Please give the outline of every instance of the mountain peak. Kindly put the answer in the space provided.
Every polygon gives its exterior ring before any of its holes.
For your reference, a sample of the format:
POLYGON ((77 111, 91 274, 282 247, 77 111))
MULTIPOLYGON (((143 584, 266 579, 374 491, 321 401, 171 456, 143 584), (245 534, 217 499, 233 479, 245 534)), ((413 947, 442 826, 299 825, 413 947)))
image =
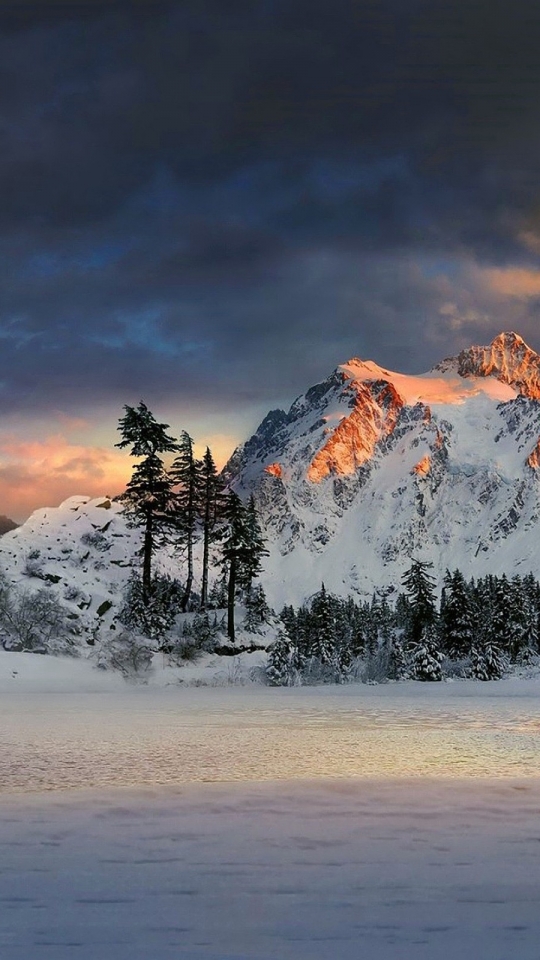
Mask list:
POLYGON ((490 346, 494 349, 502 348, 503 349, 512 349, 520 345, 524 345, 528 349, 527 345, 521 336, 513 331, 503 331, 493 339, 490 346))
POLYGON ((459 376, 465 377, 494 377, 500 381, 516 388, 519 393, 531 399, 540 399, 540 356, 528 346, 520 336, 512 331, 505 331, 496 336, 488 346, 473 346, 461 352, 457 358, 459 376))

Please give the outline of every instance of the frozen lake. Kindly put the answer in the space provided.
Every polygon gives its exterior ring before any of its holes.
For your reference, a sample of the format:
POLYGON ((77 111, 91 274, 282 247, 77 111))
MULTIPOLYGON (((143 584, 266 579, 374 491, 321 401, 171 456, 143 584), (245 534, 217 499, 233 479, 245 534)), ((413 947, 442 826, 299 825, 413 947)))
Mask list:
POLYGON ((484 960, 538 960, 540 865, 540 684, 536 681, 298 689, 133 687, 84 671, 84 665, 52 665, 25 658, 15 673, 10 659, 0 683, 0 950, 2 960, 335 960, 444 960, 460 956, 484 960), (68 692, 78 670, 78 693, 68 692))
POLYGON ((540 773, 540 685, 537 681, 512 680, 496 683, 411 684, 283 689, 258 687, 201 688, 120 686, 111 690, 76 693, 4 691, 0 699, 0 791, 4 793, 90 787, 201 782, 355 778, 466 777, 537 777, 540 773))

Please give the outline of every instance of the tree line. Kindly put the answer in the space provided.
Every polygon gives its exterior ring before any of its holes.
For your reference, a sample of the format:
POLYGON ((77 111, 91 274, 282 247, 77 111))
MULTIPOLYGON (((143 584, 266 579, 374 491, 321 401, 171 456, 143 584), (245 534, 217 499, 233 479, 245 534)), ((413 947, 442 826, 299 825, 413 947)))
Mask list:
POLYGON ((129 524, 142 532, 140 584, 132 583, 128 592, 128 616, 148 620, 150 613, 166 607, 172 593, 181 610, 186 613, 192 603, 194 582, 194 545, 202 539, 202 571, 198 605, 201 610, 207 610, 212 547, 216 544, 217 564, 225 580, 227 595, 227 632, 231 641, 235 639, 235 598, 239 589, 250 592, 254 580, 260 572, 262 559, 266 551, 253 496, 245 506, 235 492, 225 487, 220 478, 210 448, 200 460, 194 456, 194 441, 185 429, 177 439, 168 432, 169 424, 158 422, 143 401, 135 407, 126 405, 118 427, 122 439, 115 445, 121 449, 129 448, 131 456, 137 459, 125 491, 115 499, 121 502, 129 524), (167 544, 174 548, 185 563, 186 577, 180 598, 178 584, 168 585, 154 573, 155 550, 167 544), (168 467, 164 458, 174 456, 168 467))
POLYGON ((461 571, 446 572, 439 603, 436 598, 435 583, 429 564, 414 559, 402 579, 403 588, 392 603, 388 594, 375 595, 370 602, 359 603, 351 598, 343 599, 332 595, 324 587, 299 609, 287 606, 280 612, 281 626, 276 639, 269 649, 267 677, 270 684, 285 685, 306 682, 342 682, 353 677, 366 680, 405 679, 440 681, 446 676, 471 677, 482 680, 499 679, 510 664, 526 664, 539 654, 540 585, 533 575, 508 577, 504 575, 466 580, 461 571))

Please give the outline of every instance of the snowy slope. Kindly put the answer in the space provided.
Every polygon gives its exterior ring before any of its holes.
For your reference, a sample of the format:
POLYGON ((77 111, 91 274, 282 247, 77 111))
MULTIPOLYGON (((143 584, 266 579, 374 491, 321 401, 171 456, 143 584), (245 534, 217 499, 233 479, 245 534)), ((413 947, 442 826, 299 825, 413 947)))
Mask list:
POLYGON ((4 535, 0 541, 0 567, 12 584, 21 589, 31 591, 46 588, 54 592, 70 612, 74 622, 84 636, 90 636, 94 628, 108 625, 115 605, 120 601, 123 587, 132 569, 132 560, 139 546, 138 534, 128 528, 119 505, 107 498, 92 499, 81 496, 73 496, 56 508, 48 508, 35 511, 27 521, 15 530, 4 535))
POLYGON ((328 379, 296 400, 289 411, 271 411, 254 436, 234 453, 224 473, 240 494, 254 492, 263 516, 270 547, 266 568, 267 589, 273 603, 296 602, 317 589, 321 581, 338 593, 368 594, 376 587, 397 585, 411 556, 433 561, 438 577, 448 568, 461 567, 467 575, 540 571, 537 524, 540 513, 540 358, 515 333, 503 333, 486 347, 472 347, 420 376, 407 376, 355 358, 337 368, 328 379))

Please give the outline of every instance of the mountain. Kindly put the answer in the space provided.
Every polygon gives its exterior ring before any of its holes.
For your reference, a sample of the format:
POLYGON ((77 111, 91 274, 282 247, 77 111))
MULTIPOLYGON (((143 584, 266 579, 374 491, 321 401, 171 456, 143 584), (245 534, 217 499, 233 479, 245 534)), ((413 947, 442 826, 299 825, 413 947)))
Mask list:
POLYGON ((17 528, 18 524, 10 518, 4 515, 0 515, 0 536, 17 528))
POLYGON ((465 574, 540 572, 540 358, 515 332, 500 333, 489 346, 474 346, 444 360, 427 373, 411 376, 387 370, 373 362, 354 358, 339 366, 325 381, 314 386, 293 403, 289 411, 272 410, 253 436, 234 452, 223 473, 240 495, 254 494, 268 535, 270 555, 265 566, 268 592, 274 603, 297 602, 317 589, 322 581, 335 592, 367 595, 376 587, 395 588, 412 556, 433 562, 439 579, 447 568, 461 567, 465 574))
MULTIPOLYGON (((540 572, 540 358, 516 333, 501 333, 489 346, 473 346, 418 377, 392 372, 370 360, 350 359, 295 401, 289 411, 271 410, 250 439, 233 453, 223 475, 244 498, 253 492, 265 527, 269 551, 262 580, 270 600, 277 609, 286 601, 298 604, 324 584, 341 595, 369 596, 375 587, 396 590, 411 557, 432 561, 439 580, 447 568, 460 567, 466 575, 540 572)), ((56 507, 36 511, 24 524, 0 537, 0 567, 12 583, 26 590, 51 589, 68 608, 82 639, 98 628, 108 631, 134 563, 139 567, 140 534, 128 527, 119 504, 109 499, 75 496, 56 507)), ((178 560, 163 550, 156 558, 157 567, 178 577, 184 575, 178 560)))

